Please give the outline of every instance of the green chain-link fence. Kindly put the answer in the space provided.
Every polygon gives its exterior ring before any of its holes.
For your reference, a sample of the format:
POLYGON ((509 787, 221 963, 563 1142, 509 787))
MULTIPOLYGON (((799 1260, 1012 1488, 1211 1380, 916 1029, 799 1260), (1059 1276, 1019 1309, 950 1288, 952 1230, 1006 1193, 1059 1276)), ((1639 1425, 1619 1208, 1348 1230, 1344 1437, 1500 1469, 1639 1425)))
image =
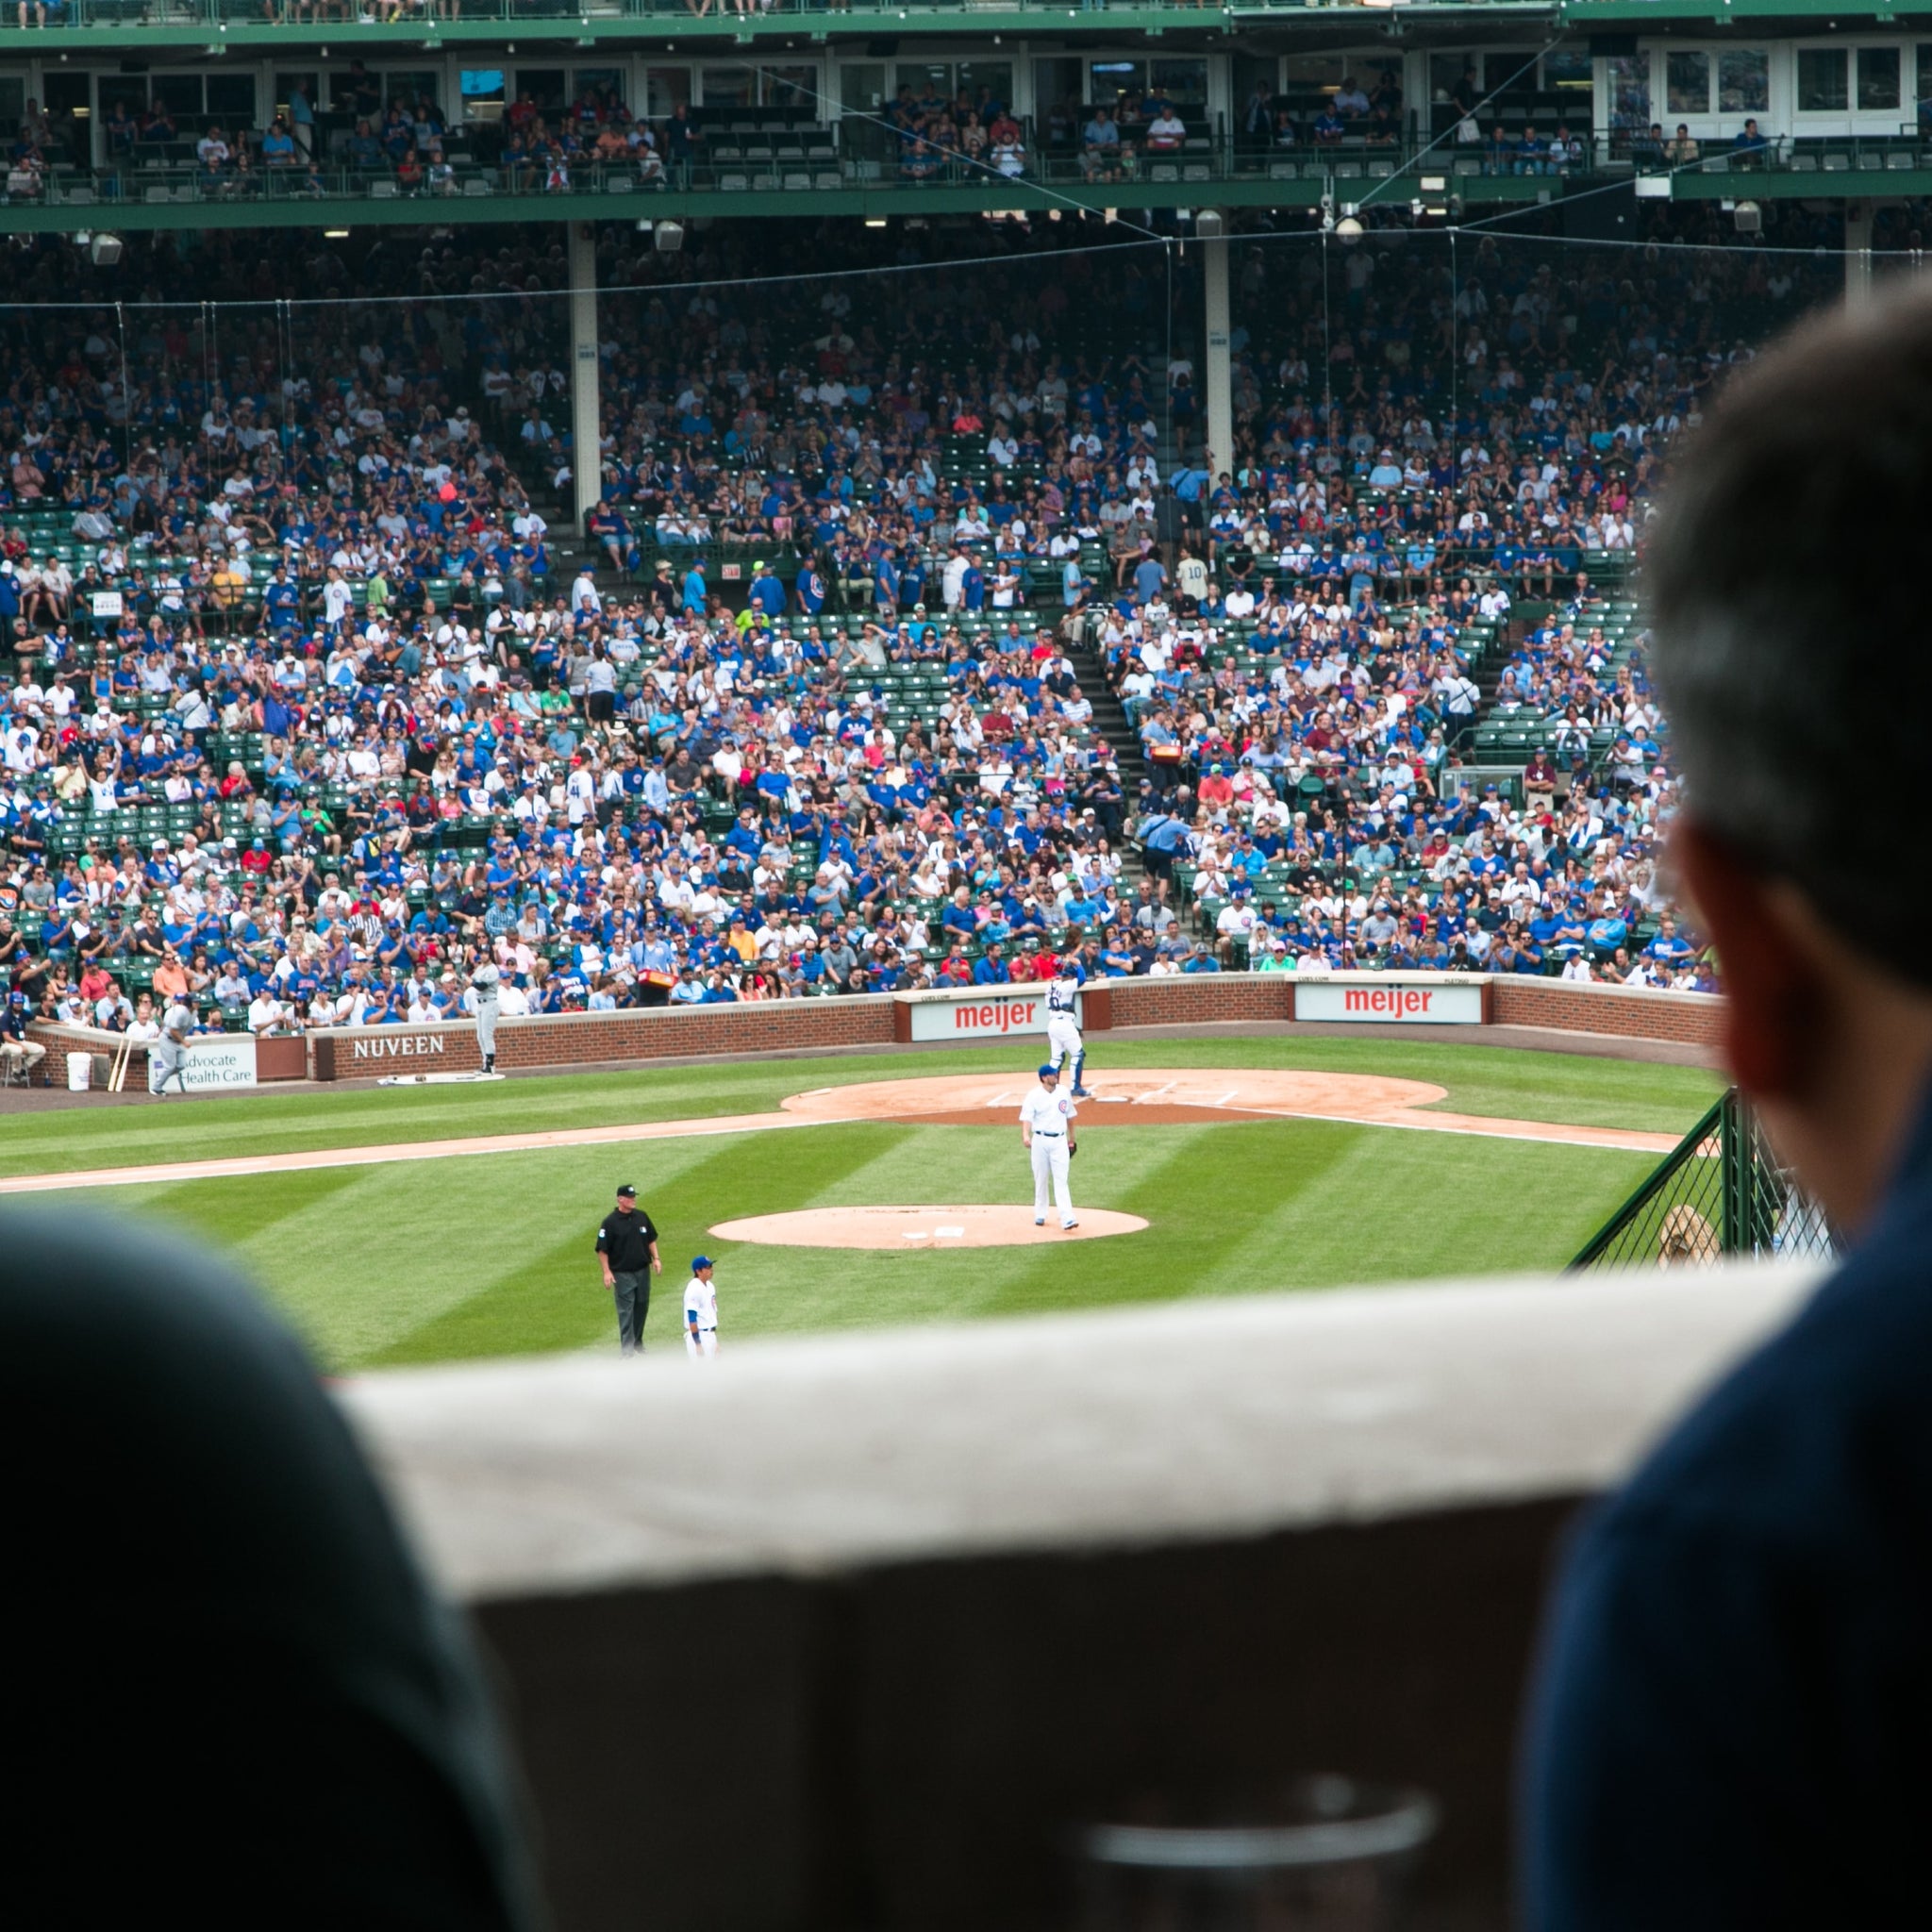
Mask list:
POLYGON ((1779 1163, 1757 1120, 1735 1089, 1722 1097, 1574 1260, 1573 1269, 1708 1265, 1729 1256, 1829 1256, 1836 1246, 1823 1210, 1806 1196, 1779 1163))

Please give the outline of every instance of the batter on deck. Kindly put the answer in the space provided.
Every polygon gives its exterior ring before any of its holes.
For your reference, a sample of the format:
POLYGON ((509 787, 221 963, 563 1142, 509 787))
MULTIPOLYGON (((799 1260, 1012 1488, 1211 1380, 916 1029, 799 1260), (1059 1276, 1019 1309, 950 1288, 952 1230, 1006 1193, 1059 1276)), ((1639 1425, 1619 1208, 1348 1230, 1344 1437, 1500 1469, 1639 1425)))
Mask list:
POLYGON ((1070 951, 1062 955, 1046 990, 1048 1058, 1057 1069, 1064 1058, 1069 1064, 1073 1100, 1090 1097, 1084 1084, 1084 1045, 1077 1017, 1077 1000, 1087 974, 1077 955, 1070 951))
POLYGON ((1069 1189, 1069 1162, 1078 1144, 1073 1124, 1078 1110, 1071 1094, 1060 1091, 1058 1067, 1049 1062, 1038 1068, 1039 1085, 1024 1099, 1019 1113, 1024 1146, 1029 1150, 1035 1187, 1035 1225, 1044 1225, 1050 1187, 1065 1230, 1076 1227, 1069 1189))

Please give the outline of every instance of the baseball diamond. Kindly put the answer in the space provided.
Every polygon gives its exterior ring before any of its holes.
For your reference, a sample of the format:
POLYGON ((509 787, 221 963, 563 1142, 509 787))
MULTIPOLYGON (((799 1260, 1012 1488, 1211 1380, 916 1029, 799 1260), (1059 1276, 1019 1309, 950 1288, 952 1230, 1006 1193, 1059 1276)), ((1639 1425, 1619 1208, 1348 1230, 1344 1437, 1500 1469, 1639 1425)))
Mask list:
MULTIPOLYGON (((718 1061, 445 1087, 310 1086, 148 1107, 16 1114, 0 1139, 0 1192, 126 1208, 198 1230, 234 1249, 334 1369, 619 1345, 590 1246, 616 1182, 634 1180, 675 1265, 702 1249, 728 1283, 731 1341, 871 1325, 1553 1264, 1567 1260, 1712 1101, 1717 1083, 1700 1067, 1428 1040, 1226 1037, 1206 1028, 1177 1037, 1091 1036, 1071 1179, 1077 1228, 1033 1224, 1032 1185, 1014 1119, 1040 1060, 1024 1041, 792 1061, 718 1061)), ((644 1347, 677 1345, 675 1295, 647 1317, 644 1347)))

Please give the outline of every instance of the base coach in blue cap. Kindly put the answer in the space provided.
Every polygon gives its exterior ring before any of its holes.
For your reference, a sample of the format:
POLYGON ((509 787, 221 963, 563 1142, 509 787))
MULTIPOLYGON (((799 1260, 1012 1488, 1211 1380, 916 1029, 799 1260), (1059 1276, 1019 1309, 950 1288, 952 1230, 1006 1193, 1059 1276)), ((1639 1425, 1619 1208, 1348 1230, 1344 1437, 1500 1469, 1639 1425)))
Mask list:
POLYGON ((635 1187, 625 1183, 617 1189, 615 1208, 600 1224, 595 1247, 605 1285, 614 1294, 622 1354, 641 1353, 643 1330, 649 1307, 650 1276, 661 1273, 657 1230, 648 1214, 637 1207, 635 1187))

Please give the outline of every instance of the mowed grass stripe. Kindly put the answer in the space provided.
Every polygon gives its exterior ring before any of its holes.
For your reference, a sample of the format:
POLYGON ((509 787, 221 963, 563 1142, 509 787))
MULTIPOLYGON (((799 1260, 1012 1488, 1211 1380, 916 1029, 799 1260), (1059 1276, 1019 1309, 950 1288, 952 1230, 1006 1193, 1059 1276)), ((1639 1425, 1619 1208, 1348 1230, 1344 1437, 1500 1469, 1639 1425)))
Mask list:
MULTIPOLYGON (((761 1252, 714 1241, 706 1231, 712 1223, 740 1215, 783 1211, 873 1161, 905 1129, 867 1125, 804 1134, 743 1135, 709 1141, 653 1143, 636 1150, 601 1148, 543 1160, 572 1159, 574 1192, 558 1184, 550 1191, 568 1205, 566 1227, 545 1221, 546 1242, 535 1231, 504 1271, 359 1360, 360 1365, 393 1364, 616 1344, 613 1311, 594 1257, 594 1234, 620 1180, 632 1180, 659 1232, 664 1272, 653 1287, 646 1341, 678 1346, 681 1296, 692 1255, 761 1252)), ((524 1163, 540 1157, 513 1156, 461 1166, 524 1163)), ((790 1257, 798 1251, 764 1250, 767 1255, 790 1257)))
POLYGON ((1268 1171, 1285 1184, 1282 1195, 1272 1195, 1222 1264, 1227 1279, 1200 1280, 1192 1292, 1236 1292, 1250 1288, 1317 1288, 1438 1276, 1452 1273, 1504 1273, 1563 1265, 1656 1164, 1649 1155, 1531 1142, 1496 1141, 1309 1124, 1288 1139, 1285 1156, 1310 1141, 1326 1141, 1330 1158, 1297 1174, 1288 1158, 1268 1171))
POLYGON ((224 1243, 236 1249, 267 1235, 288 1220, 350 1191, 366 1170, 328 1169, 294 1173, 267 1180, 259 1176, 242 1176, 78 1194, 59 1192, 36 1197, 35 1205, 62 1203, 82 1206, 104 1201, 136 1207, 194 1233, 218 1224, 224 1243))
POLYGON ((678 1347, 678 1302, 692 1252, 716 1255, 725 1340, 1276 1289, 1560 1265, 1650 1166, 1644 1156, 1309 1122, 1168 1127, 1093 1124, 1074 1169, 1077 1208, 1110 1207, 1148 1217, 1146 1233, 1106 1241, 950 1253, 785 1249, 716 1242, 705 1230, 724 1219, 818 1206, 1029 1200, 1031 1176, 1013 1124, 964 1127, 867 1124, 619 1149, 552 1150, 437 1162, 50 1195, 40 1206, 133 1207, 236 1249, 332 1368, 614 1345, 614 1322, 591 1253, 593 1232, 620 1179, 634 1178, 663 1232, 665 1269, 647 1336, 654 1345, 678 1347))
MULTIPOLYGON (((0 1115, 0 1174, 23 1174, 696 1118, 774 1109, 788 1094, 819 1088, 938 1073, 1004 1072, 1021 1087, 1031 1077, 1031 1057, 1011 1046, 567 1074, 453 1088, 275 1091, 99 1109, 0 1115)), ((1089 1063, 1094 1073, 1148 1066, 1293 1068, 1426 1079, 1448 1090, 1447 1108, 1497 1116, 1657 1131, 1687 1130, 1720 1091, 1715 1077, 1703 1070, 1432 1041, 1275 1038, 1139 1039, 1129 1035, 1094 1035, 1089 1063)))

